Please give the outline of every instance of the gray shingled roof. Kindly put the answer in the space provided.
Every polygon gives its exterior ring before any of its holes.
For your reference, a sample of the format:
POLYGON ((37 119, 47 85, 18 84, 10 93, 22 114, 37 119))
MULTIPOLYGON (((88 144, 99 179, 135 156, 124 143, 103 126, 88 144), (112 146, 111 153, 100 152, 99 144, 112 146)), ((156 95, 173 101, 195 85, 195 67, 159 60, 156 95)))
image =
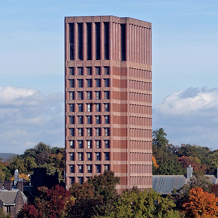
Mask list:
MULTIPOLYGON (((152 178, 152 186, 153 190, 163 195, 167 195, 172 193, 171 192, 175 189, 179 189, 180 188, 190 180, 183 175, 153 175, 152 178)), ((216 184, 217 184, 217 178, 213 175, 206 175, 204 176, 208 177, 210 182, 216 184)))
POLYGON ((171 193, 174 189, 178 189, 184 185, 187 181, 186 177, 182 175, 153 175, 152 178, 152 185, 153 189, 159 193, 164 195, 171 194, 171 193))
MULTIPOLYGON (((10 191, 2 189, 1 191, 0 189, 0 198, 2 201, 4 206, 5 205, 14 205, 16 200, 17 195, 19 191, 20 190, 12 190, 10 191)), ((23 192, 21 192, 24 202, 27 202, 27 199, 23 192)))

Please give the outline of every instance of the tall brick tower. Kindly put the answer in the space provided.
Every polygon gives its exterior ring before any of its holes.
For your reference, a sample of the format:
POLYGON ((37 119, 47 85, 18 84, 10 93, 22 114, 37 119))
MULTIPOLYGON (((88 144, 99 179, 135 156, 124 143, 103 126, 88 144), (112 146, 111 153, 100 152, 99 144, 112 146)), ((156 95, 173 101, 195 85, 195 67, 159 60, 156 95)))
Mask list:
POLYGON ((141 189, 152 188, 152 81, 151 38, 151 23, 129 18, 121 18, 113 16, 85 16, 83 17, 65 17, 65 137, 66 159, 66 187, 68 190, 73 182, 83 183, 90 177, 108 170, 112 170, 115 174, 121 178, 121 184, 116 187, 120 193, 124 190, 136 186, 141 189))

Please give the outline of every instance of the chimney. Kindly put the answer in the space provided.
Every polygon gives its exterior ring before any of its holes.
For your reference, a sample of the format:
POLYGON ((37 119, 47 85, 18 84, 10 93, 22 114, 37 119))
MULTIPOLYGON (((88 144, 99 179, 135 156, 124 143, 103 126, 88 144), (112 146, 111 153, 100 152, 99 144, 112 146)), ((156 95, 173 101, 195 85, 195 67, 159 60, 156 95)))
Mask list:
POLYGON ((187 169, 187 179, 190 179, 192 176, 193 170, 193 166, 192 168, 190 164, 189 167, 187 169))
POLYGON ((17 184, 17 188, 18 190, 23 192, 23 181, 18 181, 17 184))
POLYGON ((0 189, 3 189, 3 186, 4 182, 2 181, 0 181, 0 189))
POLYGON ((12 190, 12 182, 10 181, 5 181, 4 184, 4 189, 6 190, 10 190, 8 191, 12 190))

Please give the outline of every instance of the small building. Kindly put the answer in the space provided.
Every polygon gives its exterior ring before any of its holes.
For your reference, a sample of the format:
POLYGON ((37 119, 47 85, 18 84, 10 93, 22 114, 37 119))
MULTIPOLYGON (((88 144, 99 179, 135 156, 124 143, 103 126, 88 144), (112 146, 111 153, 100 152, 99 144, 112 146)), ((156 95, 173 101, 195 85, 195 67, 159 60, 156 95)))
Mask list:
POLYGON ((27 203, 27 198, 23 192, 23 182, 17 182, 17 187, 16 189, 12 188, 12 182, 10 181, 4 181, 6 182, 0 181, 0 208, 3 209, 4 213, 6 214, 11 213, 12 217, 15 218, 17 213, 19 212, 25 203, 27 203))
MULTIPOLYGON (((165 195, 172 194, 172 192, 174 189, 178 189, 182 187, 184 185, 188 183, 192 176, 193 172, 193 169, 190 164, 189 167, 187 169, 187 175, 153 175, 152 178, 152 186, 153 190, 161 194, 161 195, 165 195)), ((208 181, 214 184, 217 184, 218 182, 218 178, 214 175, 206 175, 204 176, 208 178, 208 181)))

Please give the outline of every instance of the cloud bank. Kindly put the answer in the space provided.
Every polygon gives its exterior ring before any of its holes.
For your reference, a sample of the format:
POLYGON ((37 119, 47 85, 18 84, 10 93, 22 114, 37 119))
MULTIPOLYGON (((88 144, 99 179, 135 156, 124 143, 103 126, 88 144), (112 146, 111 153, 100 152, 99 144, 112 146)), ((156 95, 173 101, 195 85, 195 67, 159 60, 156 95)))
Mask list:
POLYGON ((206 146, 213 149, 218 149, 218 88, 211 89, 203 88, 188 88, 187 90, 183 90, 172 94, 165 98, 161 104, 157 105, 153 108, 153 130, 163 127, 168 135, 168 139, 175 145, 179 145, 182 143, 189 144, 196 144, 202 146, 206 146))
POLYGON ((0 152, 9 152, 21 154, 28 148, 32 147, 41 141, 52 146, 57 146, 64 147, 64 97, 63 93, 53 93, 48 96, 44 96, 40 91, 33 89, 29 89, 13 87, 7 86, 9 87, 0 86, 0 142, 1 140, 0 152))

